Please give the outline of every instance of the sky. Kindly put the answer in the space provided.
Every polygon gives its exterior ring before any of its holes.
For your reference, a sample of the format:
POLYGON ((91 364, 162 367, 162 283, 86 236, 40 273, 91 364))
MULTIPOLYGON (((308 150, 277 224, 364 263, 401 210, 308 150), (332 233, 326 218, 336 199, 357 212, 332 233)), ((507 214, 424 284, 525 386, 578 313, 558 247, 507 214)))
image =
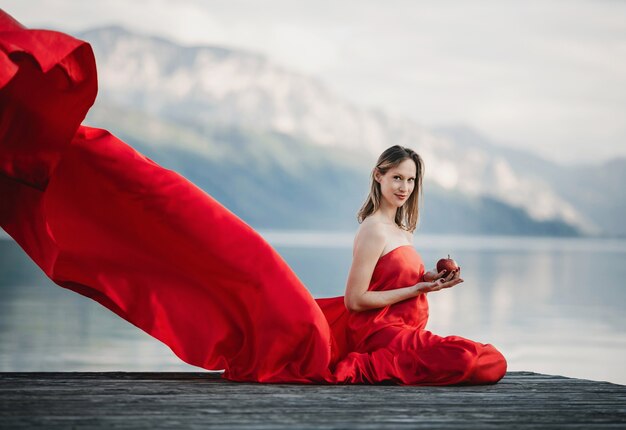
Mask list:
POLYGON ((116 23, 138 32, 163 36, 185 45, 215 45, 261 52, 279 65, 322 80, 335 93, 360 106, 381 109, 389 113, 411 119, 426 127, 466 124, 501 145, 524 149, 561 164, 597 164, 615 157, 626 157, 626 1, 616 0, 376 0, 112 0, 93 2, 74 0, 3 0, 1 7, 29 28, 52 28, 72 32, 116 23))

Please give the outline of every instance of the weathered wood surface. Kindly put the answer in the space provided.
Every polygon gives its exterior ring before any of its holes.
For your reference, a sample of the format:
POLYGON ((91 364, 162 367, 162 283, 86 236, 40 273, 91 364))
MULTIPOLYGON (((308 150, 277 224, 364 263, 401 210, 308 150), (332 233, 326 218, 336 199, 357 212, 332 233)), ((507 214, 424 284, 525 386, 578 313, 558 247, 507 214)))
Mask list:
POLYGON ((48 429, 91 428, 178 428, 327 429, 344 428, 377 429, 425 428, 430 429, 548 428, 563 429, 626 428, 626 386, 526 372, 510 372, 495 386, 477 386, 416 387, 381 385, 374 386, 358 385, 328 386, 313 385, 234 383, 220 379, 219 375, 208 373, 46 372, 25 373, 0 373, 0 429, 15 429, 37 427, 48 429))

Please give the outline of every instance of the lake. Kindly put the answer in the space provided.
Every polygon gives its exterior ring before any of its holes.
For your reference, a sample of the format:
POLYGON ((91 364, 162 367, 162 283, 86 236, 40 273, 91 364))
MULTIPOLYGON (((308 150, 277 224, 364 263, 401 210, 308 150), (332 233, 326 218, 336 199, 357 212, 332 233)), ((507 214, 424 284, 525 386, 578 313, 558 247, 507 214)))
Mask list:
MULTIPOLYGON (((430 317, 427 329, 442 336, 454 334, 496 346, 507 358, 510 371, 523 370, 626 384, 626 315, 623 310, 626 304, 626 239, 612 239, 421 235, 415 235, 415 247, 430 270, 439 258, 450 254, 462 267, 465 282, 451 289, 429 293, 430 317)), ((91 300, 58 286, 48 279, 15 242, 6 238, 0 241, 0 371, 198 371, 202 369, 183 363, 163 344, 91 300)), ((262 235, 278 250, 315 297, 342 296, 351 260, 352 232, 335 232, 261 231, 262 235)))

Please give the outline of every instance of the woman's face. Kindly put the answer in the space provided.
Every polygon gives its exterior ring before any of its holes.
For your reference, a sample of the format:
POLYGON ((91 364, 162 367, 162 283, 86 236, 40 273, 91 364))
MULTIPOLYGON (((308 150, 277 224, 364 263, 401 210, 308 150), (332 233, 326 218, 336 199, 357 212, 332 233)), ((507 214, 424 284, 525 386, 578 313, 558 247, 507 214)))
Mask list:
POLYGON ((395 167, 391 168, 383 175, 376 171, 376 180, 380 183, 383 199, 389 204, 396 207, 400 207, 406 202, 413 191, 414 187, 417 168, 415 162, 410 158, 404 160, 395 167))

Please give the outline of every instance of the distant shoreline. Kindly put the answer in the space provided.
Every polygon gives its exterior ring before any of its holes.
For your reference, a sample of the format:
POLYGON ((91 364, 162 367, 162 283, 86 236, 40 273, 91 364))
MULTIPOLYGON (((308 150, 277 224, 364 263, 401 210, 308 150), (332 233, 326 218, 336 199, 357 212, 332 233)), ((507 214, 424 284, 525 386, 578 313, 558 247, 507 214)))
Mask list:
MULTIPOLYGON (((419 249, 492 250, 551 250, 586 251, 595 250, 613 252, 626 252, 626 237, 604 237, 582 236, 577 237, 545 236, 505 235, 422 234, 418 232, 415 236, 414 246, 419 249)), ((354 231, 295 230, 257 229, 256 231, 273 246, 280 247, 325 248, 351 248, 354 236, 354 231)), ((0 240, 13 240, 10 236, 4 231, 0 229, 0 240)))
MULTIPOLYGON (((584 237, 537 236, 501 235, 421 234, 417 232, 414 239, 414 246, 419 249, 492 250, 536 250, 555 251, 561 250, 576 251, 589 251, 594 250, 616 252, 626 252, 626 238, 584 237)), ((351 248, 355 232, 341 231, 287 230, 263 230, 259 229, 258 232, 275 247, 331 248, 351 248)))

